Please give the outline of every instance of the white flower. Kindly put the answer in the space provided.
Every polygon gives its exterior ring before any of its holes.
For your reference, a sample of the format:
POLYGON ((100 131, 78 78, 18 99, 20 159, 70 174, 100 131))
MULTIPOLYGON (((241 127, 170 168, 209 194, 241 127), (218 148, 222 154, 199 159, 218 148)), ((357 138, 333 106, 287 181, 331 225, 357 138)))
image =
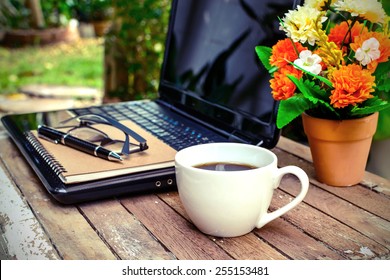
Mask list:
POLYGON ((316 75, 319 75, 322 70, 321 61, 322 61, 321 57, 316 54, 312 54, 312 52, 308 50, 304 50, 299 54, 299 58, 294 61, 294 64, 307 71, 312 73, 316 75))
POLYGON ((371 38, 363 42, 362 46, 356 50, 355 57, 358 61, 360 61, 363 66, 365 66, 374 60, 376 60, 380 57, 380 53, 379 46, 380 46, 379 41, 375 38, 371 38))
POLYGON ((373 23, 383 23, 385 19, 386 15, 381 3, 377 0, 339 0, 334 4, 336 11, 343 11, 350 12, 353 17, 359 16, 372 22, 373 23))

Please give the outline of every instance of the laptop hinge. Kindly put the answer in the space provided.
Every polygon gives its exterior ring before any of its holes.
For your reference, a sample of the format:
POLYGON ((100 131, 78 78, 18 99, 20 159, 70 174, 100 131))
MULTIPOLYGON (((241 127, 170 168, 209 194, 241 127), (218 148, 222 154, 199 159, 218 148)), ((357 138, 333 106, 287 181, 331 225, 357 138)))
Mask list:
POLYGON ((240 132, 236 130, 232 132, 228 132, 224 130, 211 125, 206 122, 201 120, 186 112, 177 107, 176 107, 169 103, 161 100, 155 100, 163 106, 174 112, 186 117, 195 122, 211 130, 212 130, 225 137, 231 142, 236 142, 254 145, 259 146, 260 146, 265 142, 262 140, 258 141, 254 139, 252 139, 244 135, 240 132))
POLYGON ((228 138, 230 140, 228 141, 237 142, 248 144, 259 146, 260 146, 265 142, 262 140, 258 141, 258 142, 253 139, 247 137, 240 132, 239 131, 235 131, 231 133, 228 138))
POLYGON ((242 139, 239 136, 214 126, 213 126, 206 122, 200 119, 173 105, 167 102, 160 99, 155 101, 170 110, 191 120, 203 126, 208 129, 213 131, 228 139, 228 141, 236 142, 249 143, 247 140, 242 139))

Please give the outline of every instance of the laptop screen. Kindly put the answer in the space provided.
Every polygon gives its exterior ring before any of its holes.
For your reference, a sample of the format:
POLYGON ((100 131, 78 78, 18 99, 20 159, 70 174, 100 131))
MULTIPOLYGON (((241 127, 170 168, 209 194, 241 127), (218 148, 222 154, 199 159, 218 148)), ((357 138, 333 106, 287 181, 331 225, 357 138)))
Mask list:
POLYGON ((178 0, 173 3, 165 55, 160 82, 160 98, 191 114, 196 114, 208 123, 213 123, 231 133, 238 133, 250 138, 260 139, 276 133, 275 122, 276 105, 270 93, 269 81, 270 77, 258 59, 255 52, 255 46, 260 45, 272 46, 279 39, 285 37, 279 29, 278 15, 281 18, 286 11, 293 8, 294 0, 178 0))

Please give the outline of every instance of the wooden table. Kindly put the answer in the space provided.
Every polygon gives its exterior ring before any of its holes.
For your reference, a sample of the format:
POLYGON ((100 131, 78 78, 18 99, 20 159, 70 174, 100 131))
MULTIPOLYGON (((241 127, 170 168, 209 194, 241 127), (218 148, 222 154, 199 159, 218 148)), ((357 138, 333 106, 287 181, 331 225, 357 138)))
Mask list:
MULTIPOLYGON (((288 213, 267 225, 244 236, 235 238, 218 238, 202 234, 191 224, 176 192, 115 198, 69 206, 60 205, 46 193, 45 189, 5 132, 0 133, 0 211, 3 253, 2 258, 33 259, 216 259, 390 259, 390 182, 367 172, 364 182, 356 186, 343 188, 330 187, 320 183, 314 179, 314 173, 309 148, 282 137, 274 150, 278 157, 280 166, 293 164, 301 167, 309 174, 311 186, 304 202, 288 213)), ((295 176, 285 176, 279 189, 275 191, 271 209, 279 207, 292 199, 299 192, 299 184, 295 176)))

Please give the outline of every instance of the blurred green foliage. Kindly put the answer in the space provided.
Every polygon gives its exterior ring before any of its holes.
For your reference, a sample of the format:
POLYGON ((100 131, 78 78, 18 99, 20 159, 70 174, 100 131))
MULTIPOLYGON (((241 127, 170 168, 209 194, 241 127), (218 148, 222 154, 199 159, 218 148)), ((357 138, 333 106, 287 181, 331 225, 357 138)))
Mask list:
POLYGON ((387 14, 390 15, 390 1, 386 0, 381 0, 383 6, 387 14))
MULTIPOLYGON (((71 18, 75 18, 82 22, 89 22, 110 19, 113 12, 113 0, 41 0, 40 3, 42 12, 44 19, 46 25, 41 28, 64 26, 68 23, 71 18)), ((31 12, 28 7, 27 0, 0 0, 0 27, 4 28, 27 29, 32 28, 31 23, 31 12)))
POLYGON ((113 0, 114 8, 114 20, 113 25, 110 31, 106 36, 106 55, 110 54, 121 60, 128 72, 128 84, 105 93, 110 97, 114 97, 124 100, 131 100, 148 98, 152 99, 156 97, 161 66, 163 58, 164 48, 169 16, 171 0, 113 0))
POLYGON ((86 22, 99 21, 110 19, 112 17, 113 9, 113 0, 67 0, 73 2, 72 6, 74 13, 75 18, 82 22, 86 22))
MULTIPOLYGON (((5 28, 23 29, 27 29, 32 28, 30 17, 31 13, 30 9, 26 7, 26 0, 1 0, 0 7, 0 27, 5 28)), ((40 2, 45 24, 44 28, 51 27, 65 26, 73 15, 74 4, 73 0, 57 1, 59 0, 45 0, 40 2)))

